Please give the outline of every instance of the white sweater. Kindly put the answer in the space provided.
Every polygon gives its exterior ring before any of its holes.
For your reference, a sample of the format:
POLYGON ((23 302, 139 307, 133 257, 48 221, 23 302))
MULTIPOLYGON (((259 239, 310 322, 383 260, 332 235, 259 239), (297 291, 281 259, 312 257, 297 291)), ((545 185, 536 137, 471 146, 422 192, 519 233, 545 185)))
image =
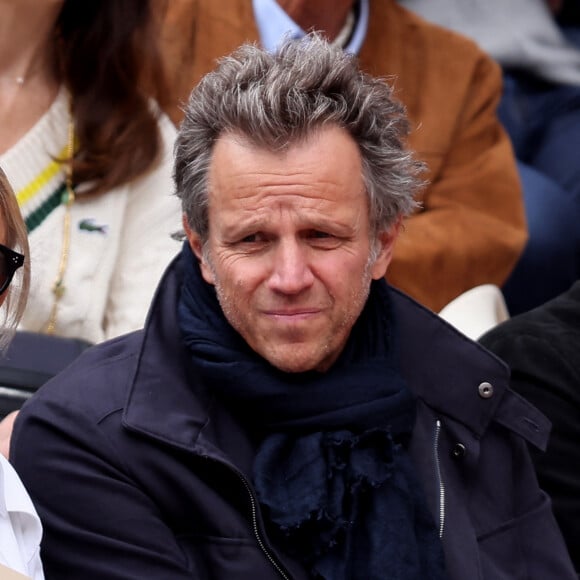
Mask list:
MULTIPOLYGON (((91 342, 98 342, 141 327, 160 275, 180 246, 169 235, 181 228, 181 211, 179 201, 173 194, 174 187, 171 175, 173 147, 176 131, 168 118, 161 116, 160 123, 163 146, 161 161, 145 176, 127 185, 91 199, 85 199, 78 193, 71 211, 70 255, 64 281, 65 291, 58 308, 56 335, 83 338, 91 342)), ((32 331, 43 331, 49 318, 54 299, 51 289, 57 275, 63 240, 64 206, 60 204, 60 192, 65 180, 63 166, 53 160, 62 156, 67 141, 68 105, 65 91, 61 90, 51 108, 19 142, 0 157, 0 163, 15 190, 24 217, 27 221, 31 251, 31 290, 26 310, 20 328, 32 331)))

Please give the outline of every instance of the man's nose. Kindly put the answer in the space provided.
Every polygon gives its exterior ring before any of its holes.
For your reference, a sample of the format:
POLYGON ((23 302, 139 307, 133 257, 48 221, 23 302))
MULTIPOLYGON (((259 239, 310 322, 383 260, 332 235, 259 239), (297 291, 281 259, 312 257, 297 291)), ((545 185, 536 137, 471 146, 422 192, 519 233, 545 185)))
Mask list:
POLYGON ((310 266, 308 258, 308 249, 303 247, 297 240, 283 240, 278 243, 275 251, 272 256, 273 261, 272 268, 272 273, 269 280, 269 284, 271 289, 278 292, 288 294, 296 294, 311 286, 314 280, 314 275, 310 266))

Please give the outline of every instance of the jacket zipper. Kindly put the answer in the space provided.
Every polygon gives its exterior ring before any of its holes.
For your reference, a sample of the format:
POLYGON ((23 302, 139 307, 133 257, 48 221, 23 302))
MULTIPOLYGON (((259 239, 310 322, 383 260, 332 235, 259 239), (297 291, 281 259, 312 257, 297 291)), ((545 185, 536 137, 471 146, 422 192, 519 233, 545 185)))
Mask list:
POLYGON ((441 471, 441 466, 439 452, 439 444, 441 429, 441 421, 437 419, 435 428, 434 443, 434 459, 437 482, 439 490, 439 538, 443 537, 445 522, 446 498, 445 491, 445 487, 441 471))
POLYGON ((292 580, 292 577, 284 571, 282 567, 266 546, 260 534, 258 523, 257 510, 257 502, 251 487, 245 476, 237 469, 230 465, 208 455, 204 455, 205 459, 223 466, 235 474, 240 479, 248 493, 251 509, 252 528, 255 538, 260 549, 275 569, 284 580, 292 580))
POLYGON ((201 455, 207 460, 219 464, 235 474, 241 481, 248 493, 251 509, 252 529, 256 540, 261 551, 284 580, 292 580, 292 578, 282 567, 266 546, 260 534, 258 523, 257 510, 257 502, 251 487, 244 474, 234 467, 216 458, 206 455, 201 455))
POLYGON ((261 537, 258 526, 256 500, 252 490, 246 478, 240 472, 236 472, 246 489, 250 500, 252 519, 252 526, 255 538, 261 550, 266 557, 284 580, 291 580, 291 579, 280 566, 274 557, 266 547, 261 537))

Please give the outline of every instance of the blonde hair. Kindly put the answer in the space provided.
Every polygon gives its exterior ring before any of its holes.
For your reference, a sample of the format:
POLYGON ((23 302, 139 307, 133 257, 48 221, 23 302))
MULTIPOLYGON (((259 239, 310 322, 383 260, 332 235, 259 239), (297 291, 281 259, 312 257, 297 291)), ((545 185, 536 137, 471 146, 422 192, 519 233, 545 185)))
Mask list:
POLYGON ((0 168, 0 219, 4 220, 6 236, 4 244, 14 250, 24 254, 25 258, 23 267, 18 269, 9 287, 6 291, 7 295, 6 300, 1 310, 0 343, 0 350, 4 349, 12 337, 17 325, 23 314, 27 299, 30 280, 30 267, 29 250, 27 230, 18 205, 14 192, 4 172, 0 168))

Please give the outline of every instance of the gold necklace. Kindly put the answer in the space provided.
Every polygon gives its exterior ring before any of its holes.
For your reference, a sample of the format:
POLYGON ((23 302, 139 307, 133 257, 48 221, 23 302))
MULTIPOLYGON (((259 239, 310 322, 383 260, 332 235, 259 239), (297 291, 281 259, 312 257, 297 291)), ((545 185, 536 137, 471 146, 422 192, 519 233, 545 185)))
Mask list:
POLYGON ((72 165, 75 149, 75 129, 72 111, 72 102, 69 98, 69 116, 64 166, 65 174, 65 190, 63 194, 64 214, 63 226, 62 247, 57 275, 51 290, 54 297, 49 319, 45 327, 45 334, 55 334, 59 303, 66 290, 64 283, 64 278, 69 260, 71 229, 71 209, 75 199, 75 194, 73 184, 73 172, 72 165))

